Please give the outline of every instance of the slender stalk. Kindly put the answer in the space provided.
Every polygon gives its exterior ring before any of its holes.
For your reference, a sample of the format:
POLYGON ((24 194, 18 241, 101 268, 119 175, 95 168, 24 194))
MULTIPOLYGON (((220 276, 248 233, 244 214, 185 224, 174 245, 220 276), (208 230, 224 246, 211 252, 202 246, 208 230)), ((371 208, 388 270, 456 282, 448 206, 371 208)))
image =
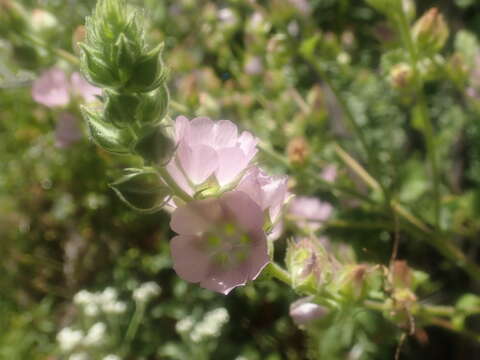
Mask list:
POLYGON ((189 202, 193 200, 191 196, 186 193, 183 189, 178 186, 176 182, 171 176, 168 172, 165 167, 159 167, 158 171, 160 175, 165 182, 170 188, 174 194, 174 195, 183 200, 186 202, 189 202))
POLYGON ((403 8, 401 8, 395 20, 404 46, 409 54, 410 64, 412 68, 414 83, 417 94, 417 105, 414 109, 415 113, 423 127, 422 127, 427 147, 427 155, 430 163, 434 200, 435 226, 440 227, 441 208, 440 203, 440 176, 437 155, 434 130, 432 122, 429 115, 424 92, 424 84, 418 69, 418 65, 419 59, 418 50, 414 41, 411 33, 408 19, 403 8))
POLYGON ((289 286, 293 285, 292 284, 292 281, 287 271, 280 267, 277 263, 273 262, 271 262, 268 266, 268 270, 271 275, 275 278, 289 286))
MULTIPOLYGON (((332 182, 327 181, 319 176, 317 171, 309 169, 308 172, 315 180, 325 188, 329 189, 331 191, 335 191, 352 196, 369 204, 374 205, 375 201, 371 199, 367 196, 356 191, 350 188, 344 187, 332 182)), ((284 167, 290 170, 291 165, 287 158, 281 154, 274 150, 269 146, 264 143, 259 143, 258 147, 259 147, 261 152, 271 160, 284 167)))

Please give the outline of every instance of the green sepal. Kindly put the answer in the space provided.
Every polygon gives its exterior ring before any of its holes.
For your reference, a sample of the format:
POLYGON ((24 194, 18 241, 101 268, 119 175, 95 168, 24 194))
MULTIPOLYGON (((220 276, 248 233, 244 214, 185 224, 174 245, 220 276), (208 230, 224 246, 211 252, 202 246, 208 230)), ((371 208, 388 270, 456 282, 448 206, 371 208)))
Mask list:
POLYGON ((96 51, 90 48, 86 45, 82 43, 78 44, 82 50, 82 62, 83 72, 86 76, 88 80, 94 84, 100 87, 108 87, 115 88, 120 85, 118 80, 116 76, 111 72, 108 64, 102 59, 95 54, 96 51))
POLYGON ((146 124, 155 125, 160 123, 165 117, 167 115, 169 102, 169 93, 166 84, 162 84, 158 89, 151 92, 142 96, 142 101, 140 106, 138 110, 137 118, 138 124, 146 124))
POLYGON ((163 44, 159 44, 157 47, 140 57, 137 62, 132 68, 130 80, 125 87, 132 91, 145 92, 149 92, 160 86, 165 80, 165 75, 163 69, 163 65, 160 56, 163 49, 163 44))
POLYGON ((135 122, 138 110, 141 100, 139 96, 131 94, 118 93, 114 91, 108 90, 106 92, 106 100, 104 114, 104 118, 106 122, 114 124, 117 128, 123 128, 135 122))
POLYGON ((165 128, 162 126, 151 126, 142 128, 143 134, 135 145, 134 151, 150 163, 165 165, 171 159, 174 149, 174 143, 165 133, 165 128))
POLYGON ((124 203, 125 203, 134 210, 146 213, 155 213, 161 209, 172 195, 169 189, 161 180, 157 173, 151 171, 147 171, 138 169, 122 177, 118 180, 110 185, 110 186, 124 203))
POLYGON ((131 69, 136 62, 140 55, 139 50, 135 48, 134 44, 130 42, 124 34, 120 34, 120 35, 115 45, 116 55, 116 62, 120 78, 122 83, 127 83, 131 76, 131 69))
POLYGON ((114 125, 107 123, 101 119, 101 115, 97 112, 83 107, 81 109, 83 115, 87 122, 90 135, 96 144, 108 152, 116 154, 129 154, 134 143, 134 137, 128 129, 117 129, 114 125))

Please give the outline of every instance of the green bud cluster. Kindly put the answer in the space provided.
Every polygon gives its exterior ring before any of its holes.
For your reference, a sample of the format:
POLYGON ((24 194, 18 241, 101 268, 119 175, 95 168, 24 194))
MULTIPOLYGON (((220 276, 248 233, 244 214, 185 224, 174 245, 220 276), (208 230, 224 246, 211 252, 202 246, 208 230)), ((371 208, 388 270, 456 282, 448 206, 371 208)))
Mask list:
POLYGON ((99 0, 92 16, 86 19, 86 41, 80 44, 82 55, 81 61, 82 71, 90 82, 104 89, 103 96, 104 106, 100 108, 96 107, 84 108, 83 113, 88 122, 91 134, 96 143, 107 151, 118 154, 136 154, 151 162, 166 160, 172 147, 161 123, 167 114, 169 97, 166 81, 166 71, 161 59, 162 44, 152 49, 146 45, 143 21, 144 15, 140 10, 131 7, 123 0, 99 0))

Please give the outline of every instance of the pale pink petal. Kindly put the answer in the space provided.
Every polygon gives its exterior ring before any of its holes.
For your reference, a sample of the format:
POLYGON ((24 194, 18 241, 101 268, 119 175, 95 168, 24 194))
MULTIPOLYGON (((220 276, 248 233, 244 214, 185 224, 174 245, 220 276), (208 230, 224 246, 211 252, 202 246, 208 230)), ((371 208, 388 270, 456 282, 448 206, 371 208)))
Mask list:
POLYGON ((180 141, 189 133, 190 129, 190 121, 184 116, 178 116, 175 121, 175 139, 177 143, 180 141))
POLYGON ((216 177, 220 186, 223 186, 231 182, 245 169, 248 164, 248 160, 241 149, 234 147, 225 148, 218 151, 219 162, 219 166, 216 172, 216 177))
POLYGON ((225 193, 222 199, 222 205, 229 215, 233 217, 236 224, 246 231, 254 231, 263 227, 264 219, 262 209, 248 195, 241 191, 234 191, 225 193))
POLYGON ((198 117, 191 120, 190 125, 190 129, 189 134, 186 134, 185 138, 185 142, 190 146, 199 145, 199 144, 212 146, 214 137, 214 122, 206 117, 198 117))
POLYGON ((244 272, 242 268, 235 268, 225 271, 223 271, 218 269, 209 274, 200 284, 204 288, 221 293, 227 295, 230 291, 239 286, 245 285, 248 279, 248 273, 244 272))
POLYGON ((218 156, 214 149, 205 145, 201 145, 189 146, 183 143, 178 146, 177 153, 179 163, 190 180, 193 183, 197 185, 202 183, 218 169, 218 156))
POLYGON ((178 275, 183 279, 187 281, 196 283, 202 281, 208 272, 210 260, 209 258, 202 249, 201 238, 194 236, 185 236, 175 236, 170 243, 170 248, 173 264, 173 268, 178 275))
POLYGON ((251 133, 247 131, 243 131, 239 138, 238 137, 238 142, 240 147, 246 156, 248 161, 252 161, 251 160, 256 154, 258 150, 257 148, 258 140, 258 139, 254 137, 251 133))
POLYGON ((185 176, 176 163, 176 158, 174 157, 169 163, 166 167, 166 168, 170 175, 175 181, 177 185, 189 195, 193 195, 193 190, 189 184, 185 176))
POLYGON ((48 107, 59 107, 67 105, 70 101, 70 86, 66 74, 60 68, 52 68, 42 74, 39 78, 34 81, 32 89, 32 97, 37 102, 48 107))
POLYGON ((245 193, 253 200, 264 210, 263 203, 262 198, 263 200, 263 194, 261 186, 258 180, 258 173, 259 169, 257 167, 253 167, 248 171, 239 184, 236 188, 237 191, 241 191, 245 193))
POLYGON ((102 89, 99 88, 92 85, 84 78, 83 78, 81 74, 75 71, 71 76, 71 81, 73 93, 77 96, 81 96, 85 102, 92 102, 96 100, 98 95, 99 97, 102 93, 102 89))
POLYGON ((234 123, 228 120, 221 120, 215 123, 214 132, 214 145, 216 149, 225 148, 231 147, 235 145, 237 141, 238 132, 237 127, 234 123))
POLYGON ((248 260, 246 264, 247 268, 249 268, 245 270, 249 273, 248 280, 255 280, 261 272, 270 261, 268 253, 268 247, 266 238, 264 232, 260 232, 255 235, 251 235, 256 237, 254 240, 254 245, 251 249, 251 255, 248 260))
POLYGON ((222 215, 222 209, 219 202, 214 199, 207 199, 203 200, 197 200, 184 205, 176 209, 171 216, 170 225, 171 229, 181 235, 198 235, 212 228, 222 215))

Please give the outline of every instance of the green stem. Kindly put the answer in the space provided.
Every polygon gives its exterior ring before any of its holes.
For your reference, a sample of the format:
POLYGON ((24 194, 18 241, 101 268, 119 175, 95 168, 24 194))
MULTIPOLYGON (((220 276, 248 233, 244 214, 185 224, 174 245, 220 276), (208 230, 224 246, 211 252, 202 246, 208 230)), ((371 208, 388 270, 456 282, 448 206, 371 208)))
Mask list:
POLYGON ((290 276, 287 271, 280 267, 277 263, 273 262, 271 262, 268 266, 268 270, 271 275, 275 278, 289 286, 292 286, 292 281, 290 276))
POLYGON ((434 130, 432 122, 428 113, 427 103, 425 98, 424 89, 424 84, 418 69, 419 56, 417 47, 412 37, 408 19, 403 8, 401 8, 396 19, 396 23, 404 45, 409 54, 410 64, 412 68, 414 83, 417 94, 417 106, 414 107, 415 115, 423 126, 422 127, 427 147, 427 154, 430 164, 433 189, 435 221, 434 223, 437 228, 440 226, 441 209, 440 202, 440 176, 437 155, 434 130))
POLYGON ((176 181, 174 180, 166 169, 165 167, 159 167, 158 171, 160 175, 165 182, 170 188, 174 194, 176 196, 186 202, 189 202, 193 200, 193 198, 177 185, 176 181))
POLYGON ((125 356, 129 353, 130 345, 133 340, 134 339, 144 315, 145 309, 145 303, 141 302, 136 302, 136 308, 129 325, 126 333, 123 347, 123 351, 125 356))
MULTIPOLYGON (((367 196, 349 188, 341 186, 333 182, 327 181, 318 175, 320 169, 314 169, 316 170, 308 169, 308 175, 313 177, 317 182, 330 191, 337 191, 341 193, 356 197, 358 199, 370 204, 374 205, 376 203, 367 196)), ((292 168, 291 167, 290 163, 286 157, 274 150, 269 146, 264 143, 259 143, 258 147, 259 147, 261 152, 271 160, 288 169, 292 168)))

